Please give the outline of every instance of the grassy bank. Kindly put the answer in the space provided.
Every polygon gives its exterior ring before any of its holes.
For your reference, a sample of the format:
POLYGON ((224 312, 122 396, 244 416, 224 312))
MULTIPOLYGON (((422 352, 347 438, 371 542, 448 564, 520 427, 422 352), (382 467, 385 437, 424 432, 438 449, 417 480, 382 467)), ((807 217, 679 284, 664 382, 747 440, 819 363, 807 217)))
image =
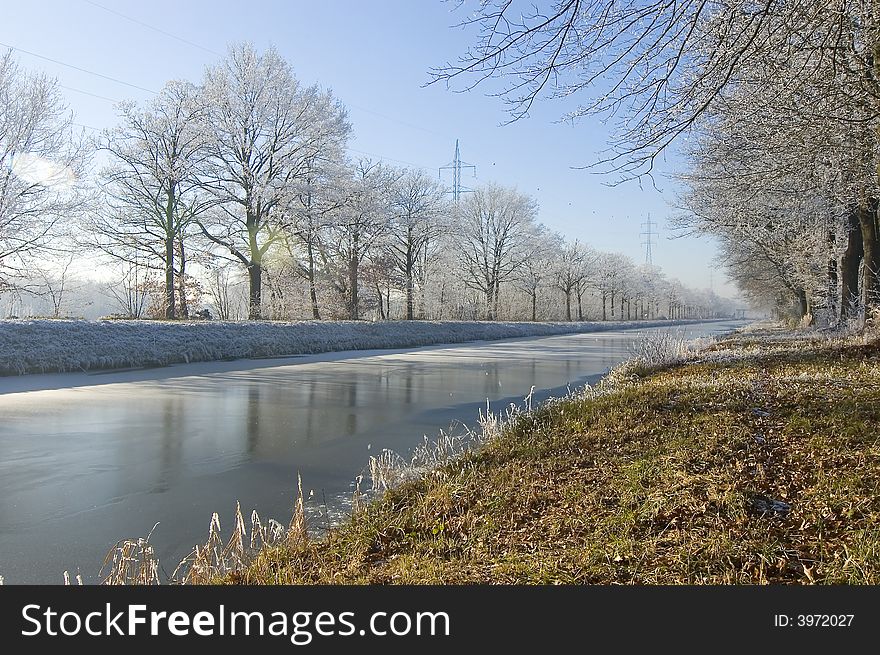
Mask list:
POLYGON ((288 539, 262 550, 250 564, 224 581, 243 583, 633 583, 879 583, 880 574, 880 350, 876 342, 793 338, 789 333, 738 334, 684 364, 649 374, 636 365, 617 373, 611 390, 583 393, 514 418, 481 447, 432 472, 393 488, 321 540, 288 539))
POLYGON ((171 364, 253 358, 266 358, 352 350, 405 348, 466 342, 687 324, 698 320, 673 320, 586 322, 424 321, 301 321, 297 322, 149 321, 36 320, 0 320, 0 376, 24 374, 165 366, 171 364))

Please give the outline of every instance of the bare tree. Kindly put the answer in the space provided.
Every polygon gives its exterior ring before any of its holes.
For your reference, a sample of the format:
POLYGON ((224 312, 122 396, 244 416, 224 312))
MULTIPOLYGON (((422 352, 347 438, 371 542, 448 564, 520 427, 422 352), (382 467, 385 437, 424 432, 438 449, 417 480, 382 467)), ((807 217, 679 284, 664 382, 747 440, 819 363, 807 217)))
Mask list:
POLYGON ((321 252, 326 250, 325 241, 335 218, 345 205, 348 169, 341 160, 342 153, 327 152, 324 156, 310 158, 306 163, 303 177, 297 186, 288 210, 293 216, 288 225, 284 245, 297 274, 307 281, 312 319, 320 320, 321 316, 318 298, 318 280, 321 269, 321 252))
MULTIPOLYGON (((609 149, 597 163, 603 170, 617 172, 623 180, 651 172, 656 157, 681 136, 694 128, 719 130, 710 113, 736 93, 745 97, 739 117, 763 114, 771 103, 803 129, 786 146, 796 151, 802 139, 844 137, 850 162, 842 168, 856 173, 837 180, 834 196, 848 195, 858 219, 862 249, 862 296, 868 305, 880 303, 880 221, 877 214, 880 195, 877 138, 880 127, 880 15, 874 3, 850 0, 732 3, 709 3, 700 1, 624 3, 607 0, 557 0, 546 10, 508 0, 486 0, 464 23, 479 30, 476 45, 457 61, 433 71, 433 82, 469 79, 469 89, 492 78, 508 82, 498 93, 509 102, 513 121, 525 116, 538 96, 578 97, 582 104, 566 116, 571 119, 591 114, 613 115, 618 121, 609 149)), ((810 162, 822 166, 843 160, 837 154, 828 160, 810 162)))
MULTIPOLYGON (((846 261, 839 267, 838 260, 843 254, 841 244, 853 241, 862 232, 847 228, 847 214, 857 225, 859 210, 852 208, 855 191, 848 180, 864 178, 859 157, 851 158, 852 147, 863 143, 848 123, 833 130, 824 116, 818 124, 815 111, 823 108, 824 95, 803 84, 795 95, 786 87, 784 78, 765 80, 763 71, 758 71, 755 83, 767 88, 763 91, 733 92, 713 109, 711 124, 687 150, 692 170, 680 176, 686 189, 682 199, 687 212, 673 221, 678 228, 712 233, 720 239, 724 261, 732 278, 752 297, 760 297, 743 273, 758 275, 773 298, 788 292, 797 300, 802 318, 820 307, 828 313, 829 323, 837 320, 839 269, 852 269, 846 261), (774 279, 765 279, 769 271, 775 271, 774 279), (803 112, 797 108, 803 105, 811 108, 803 112)), ((848 311, 844 292, 844 314, 848 311)))
POLYGON ((186 294, 182 292, 186 273, 186 239, 193 223, 215 200, 201 192, 196 174, 205 157, 205 141, 202 129, 205 109, 194 86, 185 82, 169 82, 148 107, 143 110, 132 102, 120 105, 121 125, 105 132, 100 145, 110 156, 110 166, 103 171, 104 189, 109 204, 103 215, 91 221, 90 236, 99 249, 118 259, 129 260, 134 256, 160 262, 164 272, 164 318, 173 319, 177 316, 176 285, 181 287, 180 303, 181 315, 186 316, 186 294))
POLYGON ((48 296, 52 305, 53 317, 58 319, 61 315, 61 310, 64 305, 65 293, 70 291, 70 279, 68 275, 69 269, 73 262, 74 257, 71 253, 62 263, 59 270, 56 272, 51 271, 43 266, 34 266, 34 271, 37 276, 41 287, 46 291, 40 295, 48 296))
POLYGON ((378 320, 388 320, 392 319, 391 310, 391 301, 393 290, 404 286, 402 275, 389 249, 385 247, 377 250, 361 267, 361 275, 366 286, 375 292, 377 316, 378 320))
POLYGON ((228 252, 246 268, 249 280, 249 319, 261 319, 261 292, 263 259, 268 249, 284 238, 290 214, 286 211, 293 185, 305 175, 310 161, 332 142, 345 141, 350 130, 344 109, 329 91, 321 91, 317 86, 303 87, 294 77, 289 65, 273 47, 260 55, 249 43, 231 47, 225 60, 207 70, 204 83, 204 96, 207 109, 205 127, 208 132, 208 159, 201 176, 203 188, 221 203, 210 219, 200 220, 199 224, 205 237, 228 252))
POLYGON ((135 260, 121 262, 118 282, 108 284, 106 288, 107 293, 126 318, 138 319, 144 316, 150 296, 150 291, 154 281, 151 277, 151 270, 141 265, 135 260))
POLYGON ((616 300, 621 297, 633 268, 632 262, 624 255, 619 253, 600 253, 596 259, 590 278, 590 285, 599 292, 602 306, 602 321, 608 320, 610 307, 610 320, 616 320, 616 300))
POLYGON ((561 237, 556 234, 549 233, 543 225, 537 224, 528 236, 528 240, 524 247, 522 255, 522 263, 513 278, 513 283, 515 287, 525 293, 529 302, 531 322, 537 321, 538 309, 538 298, 541 291, 546 289, 548 280, 552 279, 553 273, 553 257, 561 242, 561 237))
MULTIPOLYGON (((571 306, 572 294, 580 290, 588 274, 588 267, 595 256, 587 246, 577 240, 564 245, 557 253, 553 272, 554 276, 554 286, 563 292, 565 299, 565 317, 567 321, 572 321, 572 310, 571 306)), ((578 297, 578 320, 583 320, 581 297, 579 292, 578 297)))
POLYGON ((447 208, 444 199, 444 191, 438 183, 423 172, 408 170, 391 185, 391 203, 392 216, 387 243, 389 252, 404 278, 406 301, 406 320, 412 320, 415 316, 415 286, 418 269, 429 252, 429 246, 439 235, 442 229, 441 219, 444 215, 447 208))
POLYGON ((208 267, 206 291, 216 312, 216 318, 223 320, 237 320, 242 317, 241 308, 246 307, 246 299, 241 292, 242 281, 237 279, 234 272, 230 270, 230 263, 225 265, 213 265, 208 267))
POLYGON ((537 206, 532 198, 513 189, 491 184, 477 189, 461 202, 456 212, 455 245, 460 255, 466 286, 481 293, 485 299, 485 319, 490 320, 497 318, 501 283, 511 279, 523 261, 528 240, 534 229, 537 206))
POLYGON ((25 275, 30 261, 59 249, 59 239, 75 219, 89 207, 89 197, 83 185, 89 153, 85 140, 72 134, 72 116, 66 112, 56 81, 45 76, 25 73, 18 66, 9 51, 0 56, 0 289, 11 288, 25 275))
POLYGON ((345 192, 346 198, 344 206, 336 216, 332 228, 332 237, 322 254, 325 265, 337 273, 334 277, 336 289, 344 299, 345 317, 351 320, 358 320, 361 315, 361 296, 360 292, 361 266, 370 254, 374 253, 388 231, 391 214, 390 201, 390 190, 399 173, 381 163, 361 158, 354 166, 345 192))
MULTIPOLYGON (((575 118, 596 113, 617 115, 619 120, 613 148, 601 162, 627 176, 649 173, 657 156, 681 133, 689 129, 726 85, 742 63, 769 46, 768 24, 776 3, 763 1, 747 8, 737 3, 708 3, 697 0, 622 3, 611 0, 557 0, 545 11, 530 3, 511 0, 487 0, 461 24, 477 30, 476 44, 456 61, 432 70, 432 82, 451 82, 462 77, 468 89, 494 78, 502 81, 503 87, 495 93, 506 100, 513 121, 526 117, 534 101, 542 94, 552 98, 583 97, 582 105, 566 117, 575 118)), ((806 0, 795 5, 812 4, 806 0)))

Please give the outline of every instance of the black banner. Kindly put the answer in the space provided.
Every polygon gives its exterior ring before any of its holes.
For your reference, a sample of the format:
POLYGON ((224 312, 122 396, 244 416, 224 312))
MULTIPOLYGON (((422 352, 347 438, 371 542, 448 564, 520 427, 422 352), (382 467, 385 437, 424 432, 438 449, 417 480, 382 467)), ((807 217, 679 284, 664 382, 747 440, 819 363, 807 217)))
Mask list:
POLYGON ((575 644, 586 649, 614 646, 628 649, 663 645, 674 649, 783 648, 800 646, 845 648, 875 642, 880 635, 880 592, 874 587, 510 587, 491 586, 471 587, 64 587, 0 586, 0 640, 6 653, 33 646, 60 647, 77 642, 93 652, 116 652, 127 645, 176 646, 230 640, 236 644, 311 652, 339 652, 339 648, 356 648, 366 652, 433 652, 488 643, 499 649, 560 649, 575 644))

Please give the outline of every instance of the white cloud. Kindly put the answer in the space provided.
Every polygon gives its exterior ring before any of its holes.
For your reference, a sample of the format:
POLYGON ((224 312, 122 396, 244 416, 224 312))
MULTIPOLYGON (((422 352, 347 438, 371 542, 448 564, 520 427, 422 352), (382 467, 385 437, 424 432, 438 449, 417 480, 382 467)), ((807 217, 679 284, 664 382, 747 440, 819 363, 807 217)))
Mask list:
POLYGON ((14 175, 30 184, 38 184, 48 187, 53 187, 59 190, 64 190, 73 186, 76 180, 74 172, 68 167, 56 163, 39 155, 30 153, 24 153, 16 156, 13 161, 11 168, 14 175))

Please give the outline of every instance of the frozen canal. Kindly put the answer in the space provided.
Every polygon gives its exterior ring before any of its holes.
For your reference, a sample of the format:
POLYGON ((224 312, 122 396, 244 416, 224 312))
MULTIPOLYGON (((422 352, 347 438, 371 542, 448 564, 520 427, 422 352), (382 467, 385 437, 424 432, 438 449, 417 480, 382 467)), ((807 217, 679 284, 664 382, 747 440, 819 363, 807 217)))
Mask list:
POLYGON ((40 375, 0 378, 0 573, 8 583, 61 583, 64 569, 95 583, 103 555, 119 538, 144 536, 159 521, 152 538, 167 574, 205 533, 214 510, 229 525, 237 499, 247 517, 252 509, 286 522, 289 518, 299 472, 306 492, 315 491, 311 505, 339 506, 340 498, 350 496, 352 479, 365 468, 369 456, 388 448, 405 454, 423 438, 462 423, 472 424, 488 399, 494 410, 522 401, 534 384, 537 399, 564 393, 567 386, 596 381, 609 367, 631 356, 631 346, 643 332, 672 329, 690 338, 729 331, 743 322, 715 322, 682 327, 593 333, 391 351, 362 351, 278 359, 179 365, 158 369, 107 373, 40 375))

